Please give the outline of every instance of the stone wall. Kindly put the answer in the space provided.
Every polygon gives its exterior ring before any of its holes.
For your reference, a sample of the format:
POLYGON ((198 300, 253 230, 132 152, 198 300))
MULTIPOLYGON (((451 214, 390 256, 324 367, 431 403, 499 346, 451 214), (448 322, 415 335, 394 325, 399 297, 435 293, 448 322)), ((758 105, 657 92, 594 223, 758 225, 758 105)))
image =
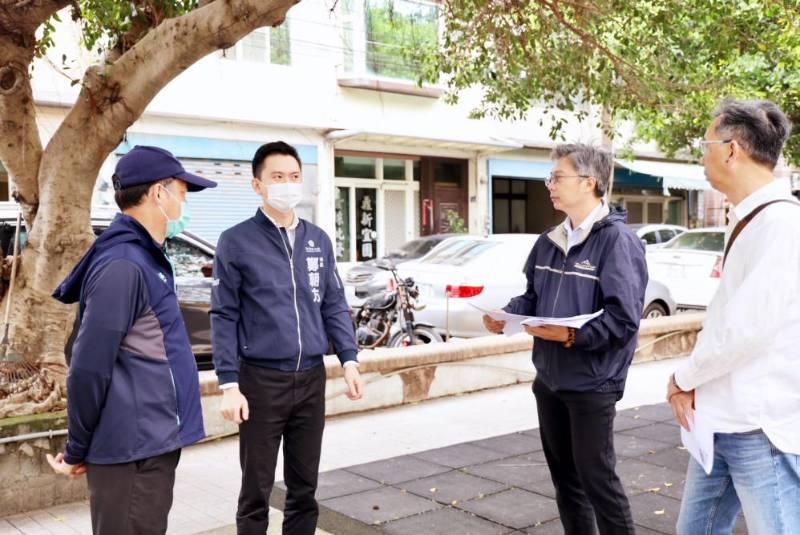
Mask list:
MULTIPOLYGON (((343 371, 337 359, 331 355, 325 359, 328 377, 326 396, 326 415, 331 416, 377 409, 519 383, 532 381, 535 375, 531 360, 532 338, 524 333, 512 337, 490 336, 447 343, 397 349, 378 349, 359 353, 360 367, 366 386, 364 398, 356 403, 346 398, 343 371)), ((634 363, 684 356, 690 353, 702 324, 704 313, 687 313, 669 317, 642 321, 637 352, 634 357, 634 363)), ((211 435, 236 434, 236 426, 223 420, 219 414, 220 392, 214 372, 200 372, 207 432, 211 435)))
MULTIPOLYGON (((0 444, 0 517, 6 516, 21 512, 84 499, 88 496, 85 478, 78 478, 74 480, 54 474, 45 458, 45 454, 63 451, 66 435, 62 434, 54 436, 0 444)), ((55 430, 64 430, 66 426, 66 413, 59 413, 11 418, 0 420, 0 439, 55 430)))

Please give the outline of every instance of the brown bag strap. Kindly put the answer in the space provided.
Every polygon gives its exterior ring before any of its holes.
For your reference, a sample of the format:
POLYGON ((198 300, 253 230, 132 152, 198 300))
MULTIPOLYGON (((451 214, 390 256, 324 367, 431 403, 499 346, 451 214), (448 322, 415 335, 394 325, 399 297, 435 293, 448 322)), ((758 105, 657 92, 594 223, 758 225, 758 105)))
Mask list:
POLYGON ((784 202, 800 206, 800 203, 796 201, 788 199, 778 199, 764 203, 758 206, 742 219, 737 224, 734 228, 725 249, 723 260, 723 266, 734 242, 738 236, 749 223, 764 209, 773 204, 784 202))

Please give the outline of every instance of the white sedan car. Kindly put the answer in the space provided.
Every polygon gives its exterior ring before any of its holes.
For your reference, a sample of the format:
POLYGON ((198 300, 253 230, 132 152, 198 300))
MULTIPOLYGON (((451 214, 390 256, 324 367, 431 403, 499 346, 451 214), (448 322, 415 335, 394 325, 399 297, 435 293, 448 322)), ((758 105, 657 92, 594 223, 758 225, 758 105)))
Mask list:
POLYGON ((482 323, 482 314, 473 308, 470 304, 486 309, 499 309, 506 305, 510 298, 524 292, 526 281, 523 271, 524 265, 538 235, 532 234, 496 234, 485 237, 475 236, 452 237, 446 240, 420 260, 409 262, 400 266, 399 273, 404 277, 413 277, 420 290, 420 303, 426 305, 424 309, 415 313, 415 319, 420 322, 431 324, 442 334, 457 337, 474 337, 488 335, 482 323))
MULTIPOLYGON (((399 271, 403 277, 413 277, 420 290, 420 302, 426 307, 414 315, 417 321, 433 325, 442 336, 462 337, 474 337, 488 335, 482 323, 482 314, 471 305, 487 310, 499 309, 506 305, 510 299, 523 293, 526 287, 525 262, 538 236, 534 234, 497 234, 486 237, 466 236, 449 238, 441 243, 423 258, 401 265, 399 271)), ((644 318, 657 318, 675 313, 675 303, 667 287, 652 278, 646 290, 644 318)))
POLYGON ((664 224, 633 224, 628 226, 636 232, 637 236, 645 243, 647 249, 660 248, 675 237, 687 231, 686 227, 676 225, 664 224))
POLYGON ((647 251, 647 262, 650 277, 658 280, 667 285, 679 309, 706 309, 718 288, 724 250, 724 238, 725 228, 716 228, 692 229, 678 236, 659 249, 647 251))

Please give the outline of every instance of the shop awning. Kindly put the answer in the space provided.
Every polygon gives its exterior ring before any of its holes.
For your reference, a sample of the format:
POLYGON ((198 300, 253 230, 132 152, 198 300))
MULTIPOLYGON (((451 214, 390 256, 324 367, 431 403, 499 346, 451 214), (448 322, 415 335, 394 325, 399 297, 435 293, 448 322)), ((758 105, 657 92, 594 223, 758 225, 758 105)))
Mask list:
POLYGON ((544 180, 550 173, 553 167, 553 162, 546 160, 527 160, 495 159, 493 158, 488 161, 490 176, 507 177, 534 180, 544 180))
POLYGON ((394 146, 417 147, 474 151, 486 153, 494 153, 523 148, 521 144, 507 139, 490 136, 450 136, 438 134, 428 134, 396 132, 384 132, 368 130, 349 129, 333 130, 326 135, 327 139, 336 143, 345 141, 376 143, 394 146))
MULTIPOLYGON (((157 146, 172 152, 177 158, 207 159, 250 162, 258 148, 263 144, 259 141, 233 140, 184 136, 177 136, 132 132, 128 132, 123 141, 115 150, 116 155, 126 155, 134 146, 139 145, 157 146)), ((317 164, 317 149, 315 145, 306 145, 294 144, 304 164, 317 164)))
POLYGON ((640 160, 629 161, 625 160, 616 160, 617 164, 637 174, 650 176, 662 179, 663 189, 710 190, 711 186, 705 178, 704 169, 701 165, 696 165, 683 163, 640 160))

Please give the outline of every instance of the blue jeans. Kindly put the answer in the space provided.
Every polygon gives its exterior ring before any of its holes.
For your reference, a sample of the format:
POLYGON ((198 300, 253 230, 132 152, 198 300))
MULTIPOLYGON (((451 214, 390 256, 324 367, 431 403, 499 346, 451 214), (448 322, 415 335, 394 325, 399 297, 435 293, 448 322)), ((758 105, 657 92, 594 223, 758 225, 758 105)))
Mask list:
POLYGON ((714 465, 711 474, 707 476, 695 459, 690 459, 677 529, 678 535, 708 535, 731 534, 738 514, 743 509, 748 531, 751 535, 800 535, 800 456, 784 453, 776 449, 762 431, 758 431, 731 434, 717 433, 715 437, 714 465))

